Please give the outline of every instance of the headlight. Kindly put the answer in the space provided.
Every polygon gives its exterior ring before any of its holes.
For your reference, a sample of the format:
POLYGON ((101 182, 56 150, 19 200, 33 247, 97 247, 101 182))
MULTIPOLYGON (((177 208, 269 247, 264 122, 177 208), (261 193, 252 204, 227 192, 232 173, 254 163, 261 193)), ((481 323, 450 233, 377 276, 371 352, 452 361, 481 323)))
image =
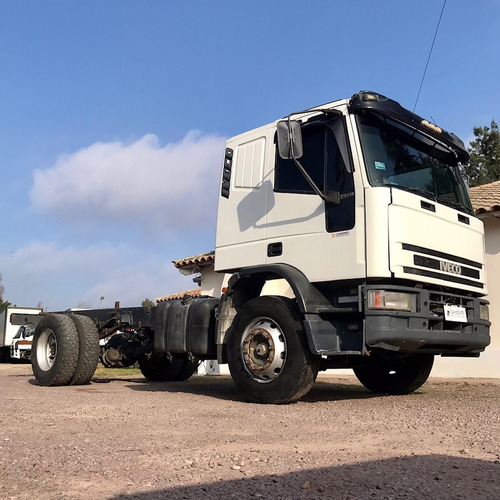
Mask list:
POLYGON ((488 305, 484 304, 481 304, 480 307, 480 319, 482 320, 489 321, 489 309, 488 305))
POLYGON ((368 308, 373 309, 409 311, 412 311, 414 299, 415 295, 410 293, 380 290, 368 290, 368 308))

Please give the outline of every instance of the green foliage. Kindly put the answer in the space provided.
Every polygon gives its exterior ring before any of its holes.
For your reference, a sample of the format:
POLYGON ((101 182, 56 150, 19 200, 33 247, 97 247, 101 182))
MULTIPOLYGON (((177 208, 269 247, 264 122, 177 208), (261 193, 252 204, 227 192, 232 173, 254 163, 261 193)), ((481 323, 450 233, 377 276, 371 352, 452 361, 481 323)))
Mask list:
POLYGON ((155 305, 155 303, 151 300, 149 298, 145 298, 142 302, 141 305, 144 307, 154 307, 155 305))
POLYGON ((470 177, 470 186, 475 186, 500 180, 500 133, 498 125, 493 119, 490 127, 474 127, 474 132, 475 140, 471 141, 469 150, 470 158, 469 162, 464 167, 464 173, 470 177))
POLYGON ((5 290, 3 285, 2 282, 2 277, 0 273, 0 313, 2 312, 11 305, 11 303, 3 300, 3 295, 5 290))

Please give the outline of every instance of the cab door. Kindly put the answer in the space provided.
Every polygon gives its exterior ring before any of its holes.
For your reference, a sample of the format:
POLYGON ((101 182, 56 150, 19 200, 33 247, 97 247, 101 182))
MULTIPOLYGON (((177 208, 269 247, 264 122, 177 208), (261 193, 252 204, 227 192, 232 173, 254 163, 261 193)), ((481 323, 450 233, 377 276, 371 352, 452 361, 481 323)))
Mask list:
POLYGON ((347 128, 342 115, 334 117, 324 115, 302 125, 303 154, 299 162, 324 194, 339 192, 340 204, 327 203, 318 196, 292 160, 282 159, 276 151, 273 191, 268 194, 273 198, 267 204, 270 208, 266 219, 268 250, 267 263, 287 263, 301 270, 313 282, 354 278, 364 274, 363 248, 360 255, 356 243, 356 229, 364 231, 362 227, 356 228, 356 198, 352 163, 347 142, 347 128), (344 134, 336 133, 339 127, 343 127, 344 134), (339 140, 345 140, 345 144, 339 144, 339 140))

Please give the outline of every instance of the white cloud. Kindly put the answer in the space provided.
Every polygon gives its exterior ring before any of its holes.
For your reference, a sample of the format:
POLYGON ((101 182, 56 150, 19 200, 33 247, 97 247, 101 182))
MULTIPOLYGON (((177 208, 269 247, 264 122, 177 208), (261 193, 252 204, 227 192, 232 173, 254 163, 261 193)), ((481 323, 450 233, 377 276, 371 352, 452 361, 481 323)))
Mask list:
POLYGON ((115 269, 111 272, 107 273, 105 277, 88 290, 83 297, 83 302, 94 308, 99 307, 97 303, 100 297, 105 297, 105 307, 114 307, 115 302, 119 301, 121 306, 140 306, 145 297, 154 300, 164 295, 197 287, 192 280, 180 274, 170 262, 161 264, 157 269, 151 270, 151 261, 146 265, 136 264, 115 269))
POLYGON ((160 223, 163 228, 175 229, 198 222, 201 214, 204 220, 214 225, 222 156, 225 139, 214 135, 205 135, 194 131, 187 134, 182 141, 161 146, 156 135, 149 134, 134 142, 126 143, 121 142, 97 143, 71 154, 62 155, 51 168, 35 171, 33 187, 30 194, 32 204, 38 211, 74 221, 91 221, 97 218, 123 222, 149 221, 156 226, 160 223))
POLYGON ((60 248, 53 244, 38 242, 30 242, 7 256, 0 256, 0 267, 5 288, 5 299, 18 306, 33 307, 40 302, 50 310, 63 310, 83 303, 94 308, 100 307, 100 297, 105 296, 105 307, 113 307, 115 301, 120 301, 122 306, 139 306, 143 299, 147 297, 153 300, 159 296, 195 287, 191 280, 181 275, 164 255, 152 252, 148 253, 128 245, 99 244, 83 248, 68 247, 60 248))
POLYGON ((153 298, 195 287, 191 278, 180 275, 170 262, 174 259, 213 249, 210 239, 215 223, 224 138, 191 132, 182 141, 161 146, 156 136, 147 135, 134 142, 97 143, 68 155, 60 156, 52 168, 34 171, 34 183, 30 194, 32 205, 37 211, 48 215, 36 228, 51 240, 25 243, 9 255, 0 255, 0 270, 5 288, 4 299, 20 306, 35 306, 40 301, 49 311, 62 310, 84 304, 97 309, 100 305, 100 297, 105 296, 105 307, 112 307, 117 300, 124 306, 139 306, 144 297, 153 298), (71 223, 57 227, 50 223, 54 217, 71 223))

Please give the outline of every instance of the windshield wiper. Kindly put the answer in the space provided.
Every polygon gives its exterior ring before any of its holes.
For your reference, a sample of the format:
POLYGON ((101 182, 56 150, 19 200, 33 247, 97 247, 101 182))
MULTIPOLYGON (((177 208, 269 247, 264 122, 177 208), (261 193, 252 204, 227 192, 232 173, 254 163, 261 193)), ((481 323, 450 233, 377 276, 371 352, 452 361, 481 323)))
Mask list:
POLYGON ((388 181, 384 181, 384 186, 388 186, 393 187, 410 192, 414 193, 432 200, 434 201, 438 201, 435 194, 433 192, 420 188, 407 186, 394 183, 388 181))
POLYGON ((443 204, 460 211, 466 213, 470 215, 472 215, 469 208, 465 205, 459 202, 455 202, 446 200, 443 200, 439 199, 438 201, 443 204))

